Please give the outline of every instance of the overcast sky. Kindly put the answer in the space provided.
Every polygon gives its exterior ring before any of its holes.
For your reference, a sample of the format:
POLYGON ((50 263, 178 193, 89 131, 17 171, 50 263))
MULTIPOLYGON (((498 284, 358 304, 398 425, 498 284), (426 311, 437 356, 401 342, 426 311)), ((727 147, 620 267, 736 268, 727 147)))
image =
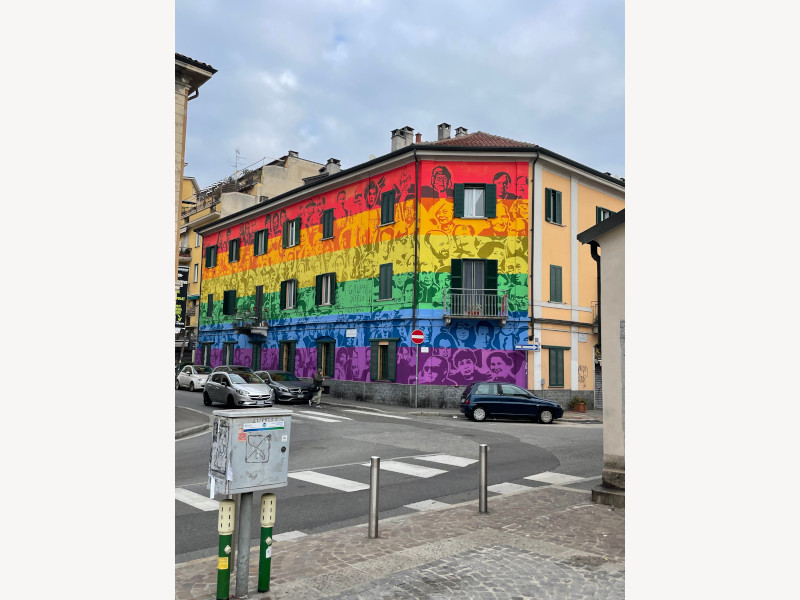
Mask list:
POLYGON ((442 123, 538 144, 598 170, 625 177, 624 118, 624 4, 623 0, 518 1, 442 1, 336 0, 295 2, 176 0, 175 50, 219 70, 189 105, 185 174, 204 187, 233 173, 238 148, 240 168, 296 149, 301 157, 323 163, 331 157, 340 159, 345 169, 390 151, 390 131, 408 125, 421 134, 423 141, 436 140, 436 125, 442 123))

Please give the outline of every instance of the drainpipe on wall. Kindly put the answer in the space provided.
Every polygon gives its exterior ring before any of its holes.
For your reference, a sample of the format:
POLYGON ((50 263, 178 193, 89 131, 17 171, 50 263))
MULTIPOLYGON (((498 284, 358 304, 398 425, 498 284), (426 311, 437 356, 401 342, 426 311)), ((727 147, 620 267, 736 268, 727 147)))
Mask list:
MULTIPOLYGON (((529 278, 528 285, 531 299, 529 308, 530 314, 530 333, 527 340, 532 342, 535 336, 534 322, 534 298, 532 289, 534 274, 534 251, 535 247, 534 234, 534 224, 533 211, 531 210, 529 214, 531 215, 530 221, 531 241, 531 256, 529 260, 529 278)), ((539 158, 538 153, 531 166, 531 171, 532 175, 530 184, 528 188, 529 198, 529 204, 532 204, 533 200, 531 196, 531 190, 535 190, 535 165, 539 158)))
POLYGON ((591 255, 597 265, 597 288, 598 308, 598 312, 597 316, 598 320, 598 346, 602 354, 601 339, 601 320, 600 316, 601 312, 601 265, 600 256, 597 251, 599 245, 595 240, 590 242, 591 255))

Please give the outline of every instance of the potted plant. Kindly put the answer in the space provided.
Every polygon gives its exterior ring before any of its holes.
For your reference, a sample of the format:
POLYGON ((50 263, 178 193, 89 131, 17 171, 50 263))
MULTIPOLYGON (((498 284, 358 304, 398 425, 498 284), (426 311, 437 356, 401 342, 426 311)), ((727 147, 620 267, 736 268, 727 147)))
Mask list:
POLYGON ((576 396, 570 400, 569 406, 572 411, 578 412, 585 413, 587 408, 586 399, 581 396, 576 396))

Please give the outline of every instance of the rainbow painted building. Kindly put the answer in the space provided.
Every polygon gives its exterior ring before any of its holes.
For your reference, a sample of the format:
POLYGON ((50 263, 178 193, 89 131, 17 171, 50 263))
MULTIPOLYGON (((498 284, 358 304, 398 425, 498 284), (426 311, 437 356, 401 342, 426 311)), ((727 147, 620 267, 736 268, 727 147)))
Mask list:
POLYGON ((243 364, 258 369, 284 369, 309 378, 318 367, 324 369, 334 396, 424 406, 454 403, 466 383, 483 380, 507 381, 561 399, 579 392, 591 399, 595 383, 563 354, 595 367, 597 337, 592 328, 597 297, 596 268, 588 248, 582 248, 575 239, 589 221, 624 208, 624 181, 585 167, 533 144, 461 129, 451 138, 448 124, 441 124, 436 142, 412 141, 412 128, 393 130, 391 153, 343 171, 335 160, 300 187, 198 229, 203 236, 203 263, 199 328, 200 361, 206 365, 243 364), (414 328, 424 331, 425 341, 418 347, 409 339, 414 328), (538 351, 517 348, 536 343, 538 351))

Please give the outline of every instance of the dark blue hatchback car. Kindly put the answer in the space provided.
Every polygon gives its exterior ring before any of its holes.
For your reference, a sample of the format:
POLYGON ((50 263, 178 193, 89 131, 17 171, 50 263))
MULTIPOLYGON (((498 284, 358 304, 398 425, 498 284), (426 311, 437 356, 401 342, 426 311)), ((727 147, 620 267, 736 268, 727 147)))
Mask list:
POLYGON ((468 385, 462 394, 460 405, 460 411, 470 418, 476 421, 484 421, 488 416, 508 418, 528 418, 547 424, 563 416, 564 410, 559 404, 539 397, 513 384, 500 382, 475 382, 468 385))

